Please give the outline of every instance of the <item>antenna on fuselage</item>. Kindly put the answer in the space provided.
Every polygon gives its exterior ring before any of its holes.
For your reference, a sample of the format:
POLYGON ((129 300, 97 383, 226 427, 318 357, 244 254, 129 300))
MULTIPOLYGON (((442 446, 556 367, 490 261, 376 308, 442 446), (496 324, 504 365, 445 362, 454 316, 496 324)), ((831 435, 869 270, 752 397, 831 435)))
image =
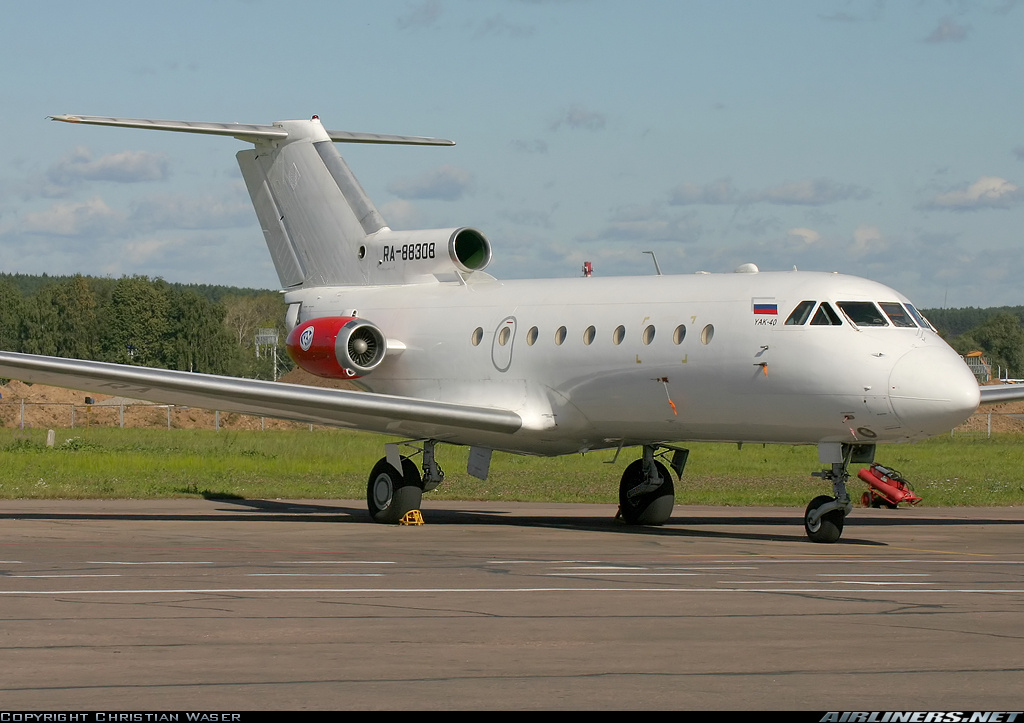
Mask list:
POLYGON ((657 275, 663 275, 655 253, 654 251, 645 251, 642 253, 651 255, 652 259, 654 263, 657 275))

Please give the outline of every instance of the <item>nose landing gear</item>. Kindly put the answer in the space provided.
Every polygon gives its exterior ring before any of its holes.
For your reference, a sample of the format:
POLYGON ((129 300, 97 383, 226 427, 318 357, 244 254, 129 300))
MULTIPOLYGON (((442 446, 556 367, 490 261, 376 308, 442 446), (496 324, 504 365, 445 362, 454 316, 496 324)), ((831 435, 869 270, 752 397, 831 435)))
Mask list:
POLYGON ((821 443, 819 447, 819 459, 825 463, 830 463, 831 467, 811 475, 830 481, 833 489, 833 497, 823 495, 813 499, 806 508, 804 518, 805 532, 811 541, 821 543, 834 543, 841 537, 846 517, 852 510, 852 505, 846 484, 850 476, 848 466, 852 463, 869 463, 873 461, 875 446, 832 443, 821 443))

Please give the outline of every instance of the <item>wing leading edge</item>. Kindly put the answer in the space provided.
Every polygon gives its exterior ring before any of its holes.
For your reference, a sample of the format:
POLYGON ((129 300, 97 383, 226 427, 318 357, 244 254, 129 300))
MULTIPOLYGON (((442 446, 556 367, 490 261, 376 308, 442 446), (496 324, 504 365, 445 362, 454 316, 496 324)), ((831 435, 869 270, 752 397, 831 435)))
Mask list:
POLYGON ((1003 402, 1024 399, 1024 384, 1005 384, 1001 385, 980 386, 981 404, 1003 402))
POLYGON ((388 434, 444 438, 444 430, 473 430, 511 435, 522 427, 522 417, 508 410, 343 390, 323 389, 289 384, 176 371, 8 352, 0 352, 0 376, 49 385, 136 398, 161 403, 192 406, 259 416, 268 416, 310 423, 344 426, 388 434))

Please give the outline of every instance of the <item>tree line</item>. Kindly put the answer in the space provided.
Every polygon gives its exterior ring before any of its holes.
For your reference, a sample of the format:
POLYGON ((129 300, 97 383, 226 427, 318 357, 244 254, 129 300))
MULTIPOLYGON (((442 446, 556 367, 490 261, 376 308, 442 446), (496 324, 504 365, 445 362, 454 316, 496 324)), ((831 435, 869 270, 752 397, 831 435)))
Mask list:
MULTIPOLYGON (((183 285, 137 275, 118 279, 80 276, 58 277, 0 273, 0 349, 22 352, 254 378, 274 378, 272 355, 255 355, 255 335, 258 328, 276 328, 283 348, 285 306, 279 292, 210 285, 183 285)), ((1012 376, 1024 377, 1024 306, 991 308, 931 309, 922 310, 939 332, 961 354, 981 350, 993 368, 1009 369, 1012 376)), ((278 353, 279 374, 293 366, 285 353, 278 353)))
MULTIPOLYGON (((80 276, 55 277, 0 274, 0 349, 29 353, 252 378, 274 378, 272 354, 255 355, 255 335, 258 328, 276 328, 283 348, 285 307, 280 293, 227 287, 183 285, 137 275, 117 279, 80 276)), ((278 374, 292 367, 284 353, 278 355, 278 374)))
POLYGON ((992 368, 993 376, 1001 369, 1004 375, 1014 378, 1024 377, 1024 306, 1004 307, 987 308, 931 309, 923 310, 924 314, 951 346, 963 356, 973 351, 981 351, 992 368))

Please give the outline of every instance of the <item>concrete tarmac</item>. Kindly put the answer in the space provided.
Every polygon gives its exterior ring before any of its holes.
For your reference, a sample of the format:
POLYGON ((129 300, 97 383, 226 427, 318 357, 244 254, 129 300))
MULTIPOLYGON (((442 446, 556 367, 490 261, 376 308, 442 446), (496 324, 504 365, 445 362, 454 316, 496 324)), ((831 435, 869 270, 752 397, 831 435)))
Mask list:
POLYGON ((369 523, 360 501, 161 500, 157 501, 3 501, 0 505, 0 648, 4 663, 0 689, 3 710, 117 710, 598 709, 1021 710, 1024 681, 1024 508, 855 510, 839 544, 822 546, 805 540, 799 509, 680 507, 668 526, 631 529, 614 521, 615 506, 425 501, 423 527, 387 527, 369 523))

